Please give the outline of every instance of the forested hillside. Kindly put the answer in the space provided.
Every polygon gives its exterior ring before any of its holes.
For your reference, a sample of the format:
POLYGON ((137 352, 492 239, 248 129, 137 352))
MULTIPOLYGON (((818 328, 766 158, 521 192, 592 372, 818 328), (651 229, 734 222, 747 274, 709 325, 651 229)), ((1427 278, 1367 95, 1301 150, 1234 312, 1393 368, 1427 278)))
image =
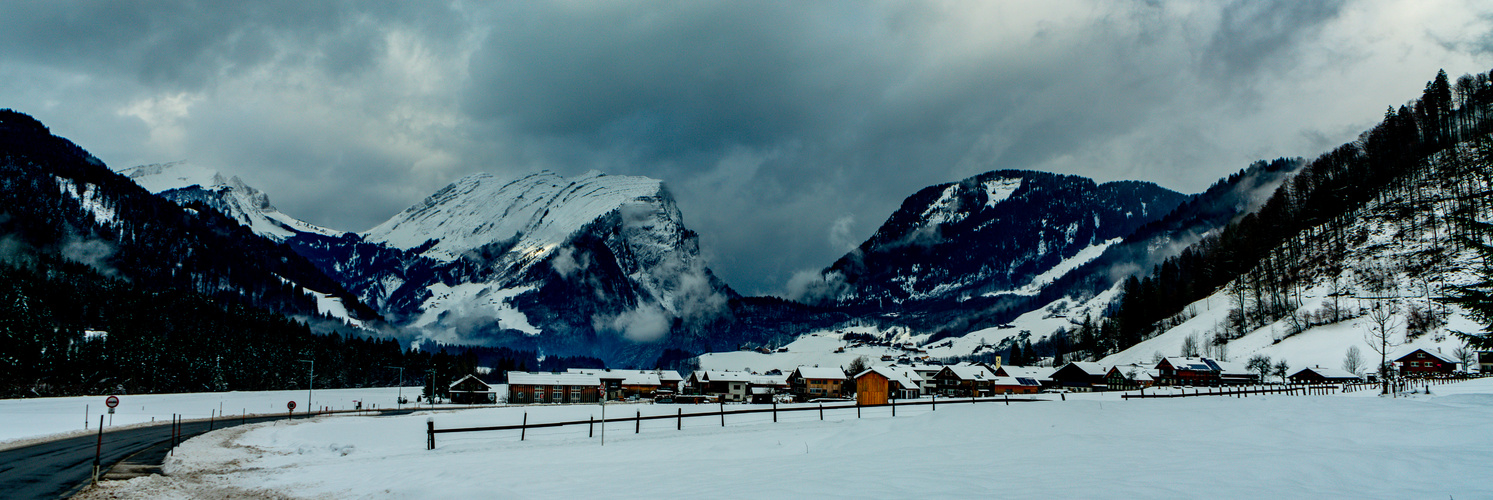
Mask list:
MULTIPOLYGON (((1462 76, 1453 84, 1442 71, 1427 85, 1421 98, 1387 111, 1383 121, 1356 140, 1312 160, 1280 187, 1260 206, 1153 268, 1147 276, 1129 278, 1123 285, 1123 297, 1107 317, 1070 332, 1055 349, 1095 359, 1119 351, 1187 319, 1186 306, 1227 286, 1233 307, 1227 323, 1210 341, 1221 344, 1259 327, 1284 319, 1294 331, 1344 318, 1342 310, 1310 315, 1300 311, 1303 290, 1325 283, 1331 296, 1361 292, 1386 293, 1403 279, 1420 279, 1422 297, 1439 296, 1424 277, 1428 270, 1447 263, 1459 237, 1486 238, 1456 219, 1487 213, 1493 167, 1493 82, 1487 74, 1462 76), (1382 217, 1415 230, 1429 229, 1437 245, 1358 269, 1344 269, 1349 251, 1387 242, 1370 241, 1370 233, 1361 227, 1366 217, 1382 217), (1351 280, 1339 281, 1345 271, 1353 275, 1351 280)), ((1405 311, 1409 323, 1429 321, 1425 312, 1405 311)))

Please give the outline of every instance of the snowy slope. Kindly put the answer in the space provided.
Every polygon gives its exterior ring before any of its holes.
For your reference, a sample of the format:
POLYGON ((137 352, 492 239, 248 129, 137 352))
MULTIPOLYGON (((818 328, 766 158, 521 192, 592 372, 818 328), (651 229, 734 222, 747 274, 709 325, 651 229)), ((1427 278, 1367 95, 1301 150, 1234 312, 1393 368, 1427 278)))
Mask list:
MULTIPOLYGON (((1378 198, 1355 212, 1348 227, 1335 229, 1325 225, 1303 231, 1297 239, 1303 243, 1287 249, 1289 242, 1274 250, 1278 256, 1290 253, 1288 274, 1298 275, 1305 284, 1288 288, 1284 294, 1297 318, 1320 317, 1337 308, 1343 320, 1314 326, 1293 334, 1293 318, 1284 316, 1238 335, 1229 333, 1229 312, 1240 308, 1239 299, 1227 286, 1188 307, 1183 315, 1191 318, 1121 352, 1104 358, 1102 364, 1149 362, 1158 354, 1176 357, 1187 338, 1194 337, 1200 344, 1217 335, 1228 339, 1223 357, 1239 362, 1257 354, 1288 362, 1293 369, 1311 366, 1341 368, 1348 347, 1357 346, 1366 360, 1364 370, 1373 370, 1380 357, 1366 337, 1374 326, 1365 314, 1375 307, 1390 308, 1396 312, 1389 322, 1393 332, 1390 359, 1421 348, 1450 355, 1463 344, 1449 332, 1481 330, 1457 308, 1438 304, 1433 298, 1446 296, 1450 286, 1474 281, 1471 271, 1480 258, 1448 235, 1448 216, 1455 209, 1454 198, 1446 189, 1443 174, 1426 171, 1423 176, 1402 180, 1403 194, 1378 198), (1444 323, 1419 336, 1410 336, 1407 328, 1413 308, 1443 316, 1444 323), (1344 234, 1349 243, 1339 253, 1323 240, 1336 233, 1344 234)), ((1476 164, 1476 149, 1464 143, 1460 149, 1440 153, 1440 160, 1452 154, 1462 155, 1464 164, 1476 164)), ((1483 189, 1489 188, 1478 168, 1463 173, 1483 189)), ((1246 294, 1246 304, 1253 309, 1261 300, 1246 294)), ((1484 212, 1477 217, 1484 220, 1493 215, 1484 212)))
POLYGON ((337 236, 340 232, 308 223, 282 213, 271 204, 268 195, 245 183, 236 176, 227 178, 217 171, 185 162, 174 162, 133 167, 119 172, 153 193, 164 196, 180 204, 196 201, 204 202, 260 235, 278 241, 283 241, 298 234, 309 233, 330 236, 337 236))
POLYGON ((546 171, 507 181, 485 174, 475 174, 459 180, 385 222, 363 233, 366 240, 408 250, 434 240, 435 244, 421 253, 447 262, 475 249, 500 242, 513 242, 509 252, 530 262, 541 261, 583 226, 620 207, 651 207, 663 196, 661 181, 642 177, 608 176, 594 170, 570 180, 546 171))

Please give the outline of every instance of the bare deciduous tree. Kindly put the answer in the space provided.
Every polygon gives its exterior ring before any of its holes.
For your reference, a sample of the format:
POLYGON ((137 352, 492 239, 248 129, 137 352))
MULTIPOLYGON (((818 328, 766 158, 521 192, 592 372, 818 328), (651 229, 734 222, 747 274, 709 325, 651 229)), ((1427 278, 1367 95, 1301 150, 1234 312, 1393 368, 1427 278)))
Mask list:
POLYGON ((1363 367, 1364 360, 1360 349, 1355 345, 1348 348, 1346 352, 1342 367, 1345 371, 1357 375, 1363 367))
POLYGON ((1365 338, 1370 348, 1382 356, 1378 365, 1378 376, 1381 386, 1381 394, 1389 394, 1388 366, 1387 355, 1402 343, 1393 340, 1394 330, 1398 325, 1397 316, 1397 308, 1392 304, 1377 300, 1366 316, 1370 323, 1370 329, 1365 338))

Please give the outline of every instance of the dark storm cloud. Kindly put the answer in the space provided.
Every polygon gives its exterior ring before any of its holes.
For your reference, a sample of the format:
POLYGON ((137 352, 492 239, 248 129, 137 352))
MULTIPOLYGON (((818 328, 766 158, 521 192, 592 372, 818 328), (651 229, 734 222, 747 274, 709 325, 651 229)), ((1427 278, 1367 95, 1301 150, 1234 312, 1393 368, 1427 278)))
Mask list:
POLYGON ((460 176, 481 171, 509 177, 545 167, 570 176, 591 169, 663 179, 669 184, 717 273, 745 293, 777 292, 795 272, 823 268, 871 231, 908 195, 923 187, 1001 168, 1028 168, 1091 176, 1098 180, 1141 179, 1192 192, 1260 157, 1311 155, 1355 136, 1389 105, 1405 101, 1441 66, 1456 74, 1487 69, 1488 12, 1473 2, 1386 0, 1374 2, 653 2, 236 2, 24 2, 0 6, 0 104, 30 112, 115 166, 185 159, 235 174, 267 192, 282 212, 348 231, 368 228, 460 176))

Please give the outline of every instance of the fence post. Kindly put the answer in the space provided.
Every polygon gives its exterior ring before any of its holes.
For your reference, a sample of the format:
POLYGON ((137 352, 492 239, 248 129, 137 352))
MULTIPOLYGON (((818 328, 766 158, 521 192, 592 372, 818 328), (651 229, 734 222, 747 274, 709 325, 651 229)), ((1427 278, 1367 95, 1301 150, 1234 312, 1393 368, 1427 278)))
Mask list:
POLYGON ((720 401, 720 410, 721 426, 724 427, 725 425, 725 418, 724 401, 720 401))
POLYGON ((92 471, 91 482, 92 484, 96 485, 99 473, 102 435, 102 430, 104 419, 104 415, 100 414, 100 424, 98 431, 96 445, 96 453, 92 471))
POLYGON ((588 417, 588 438, 594 437, 594 425, 595 415, 588 417))
POLYGON ((932 398, 931 411, 936 411, 936 401, 937 397, 936 393, 932 395, 932 398))
POLYGON ((772 410, 773 422, 776 423, 777 421, 777 404, 775 400, 772 403, 772 410))
POLYGON ((892 417, 896 416, 895 407, 896 409, 896 402, 895 398, 890 400, 891 404, 891 411, 892 417))
POLYGON ((1008 406, 1009 406, 1009 392, 1004 395, 1005 405, 1008 406))
POLYGON ((818 408, 819 412, 819 416, 822 422, 823 418, 823 403, 820 403, 818 408))
POLYGON ((435 445, 433 417, 427 417, 427 450, 433 450, 435 445))
POLYGON ((861 418, 861 406, 858 400, 856 403, 857 415, 857 419, 861 418))
POLYGON ((640 410, 636 412, 635 421, 635 434, 639 434, 640 432, 641 414, 640 410))
POLYGON ((678 413, 676 423, 676 430, 682 430, 682 408, 677 408, 678 413))
POLYGON ((526 411, 523 416, 523 420, 521 426, 521 441, 524 441, 526 439, 527 413, 526 411))

